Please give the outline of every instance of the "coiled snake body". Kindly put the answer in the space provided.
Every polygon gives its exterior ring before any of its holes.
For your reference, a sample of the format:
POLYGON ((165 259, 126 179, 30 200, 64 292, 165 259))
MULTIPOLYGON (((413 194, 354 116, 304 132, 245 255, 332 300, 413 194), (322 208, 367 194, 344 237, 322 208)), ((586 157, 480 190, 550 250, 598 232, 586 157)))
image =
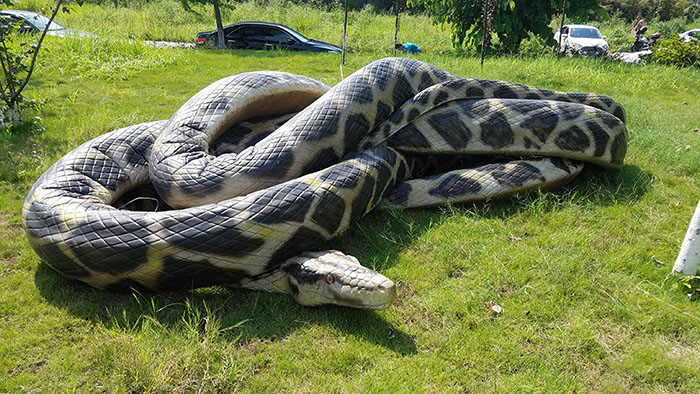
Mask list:
POLYGON ((392 281, 360 264, 355 258, 335 251, 309 252, 320 243, 343 232, 352 222, 378 206, 413 207, 482 199, 565 181, 578 175, 585 161, 614 169, 622 164, 627 144, 624 109, 613 100, 597 94, 555 92, 506 82, 460 78, 435 67, 407 58, 382 59, 362 68, 332 88, 306 77, 278 72, 255 72, 236 75, 217 81, 191 98, 171 119, 130 126, 102 135, 73 150, 45 172, 29 192, 22 211, 29 243, 49 266, 63 275, 103 289, 180 290, 212 285, 227 285, 289 293, 304 305, 333 304, 379 309, 388 306, 396 295, 392 281), (493 162, 493 156, 504 157, 511 161, 493 162))

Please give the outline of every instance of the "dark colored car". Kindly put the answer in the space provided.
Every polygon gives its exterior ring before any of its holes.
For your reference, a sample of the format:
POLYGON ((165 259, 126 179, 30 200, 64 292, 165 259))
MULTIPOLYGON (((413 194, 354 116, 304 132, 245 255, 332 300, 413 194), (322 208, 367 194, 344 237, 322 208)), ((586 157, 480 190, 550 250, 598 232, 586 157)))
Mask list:
MULTIPOLYGON (((224 34, 227 47, 233 49, 270 49, 277 48, 315 52, 342 52, 341 48, 329 43, 313 40, 306 37, 294 30, 286 26, 274 23, 258 22, 241 22, 224 27, 224 34)), ((197 33, 196 40, 196 44, 209 44, 215 47, 218 43, 218 39, 217 30, 212 31, 197 33)))
MULTIPOLYGON (((9 25, 19 25, 19 31, 22 33, 41 33, 49 22, 49 18, 41 14, 29 11, 19 10, 2 10, 0 13, 0 27, 5 27, 9 25)), ((54 20, 51 23, 47 32, 48 35, 63 37, 69 36, 82 37, 97 37, 93 34, 88 32, 63 27, 54 20)))

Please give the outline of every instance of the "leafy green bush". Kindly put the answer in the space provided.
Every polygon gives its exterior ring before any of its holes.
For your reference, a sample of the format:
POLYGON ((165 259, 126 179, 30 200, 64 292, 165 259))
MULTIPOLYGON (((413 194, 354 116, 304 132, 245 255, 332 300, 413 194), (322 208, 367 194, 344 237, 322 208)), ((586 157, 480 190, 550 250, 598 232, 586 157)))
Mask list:
POLYGON ((679 38, 675 37, 673 38, 659 41, 656 45, 656 49, 652 56, 652 61, 662 64, 671 65, 675 65, 683 67, 693 66, 700 67, 700 42, 696 41, 687 43, 682 42, 679 38))
POLYGON ((518 52, 520 55, 527 56, 536 57, 553 53, 552 48, 547 42, 540 37, 535 35, 531 33, 528 38, 522 41, 519 48, 518 52))
POLYGON ((661 33, 663 38, 667 38, 676 37, 680 33, 689 30, 691 25, 687 19, 683 17, 679 17, 666 21, 654 21, 649 24, 649 32, 654 33, 658 32, 661 33))

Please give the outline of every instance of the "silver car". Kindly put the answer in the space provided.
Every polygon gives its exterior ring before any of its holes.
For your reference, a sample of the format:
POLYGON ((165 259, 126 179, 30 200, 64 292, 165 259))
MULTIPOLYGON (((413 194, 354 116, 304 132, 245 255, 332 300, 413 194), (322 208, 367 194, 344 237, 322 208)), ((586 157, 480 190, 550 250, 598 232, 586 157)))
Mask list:
POLYGON ((572 55, 599 56, 605 55, 609 50, 609 45, 596 27, 585 25, 564 25, 560 32, 556 32, 554 36, 555 41, 559 42, 561 36, 561 43, 560 52, 572 55))
POLYGON ((684 42, 700 41, 700 29, 692 29, 683 33, 679 34, 679 38, 684 42))
MULTIPOLYGON (((19 25, 19 31, 23 33, 41 33, 49 22, 49 18, 41 14, 29 11, 19 10, 0 10, 0 26, 7 26, 10 24, 15 25, 19 25)), ((49 35, 63 37, 69 36, 78 37, 88 37, 95 38, 96 34, 74 29, 66 28, 59 24, 54 20, 50 24, 46 34, 49 35)))

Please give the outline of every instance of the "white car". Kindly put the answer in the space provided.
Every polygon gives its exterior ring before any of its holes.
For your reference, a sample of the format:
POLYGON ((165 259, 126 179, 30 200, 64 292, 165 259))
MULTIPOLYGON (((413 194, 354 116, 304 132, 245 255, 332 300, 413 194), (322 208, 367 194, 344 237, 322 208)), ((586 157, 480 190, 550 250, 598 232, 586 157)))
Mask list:
MULTIPOLYGON (((24 33, 41 33, 49 22, 49 18, 43 15, 31 11, 17 10, 0 10, 0 28, 4 28, 11 24, 19 26, 19 32, 24 33)), ((67 28, 63 27, 54 20, 50 24, 46 34, 52 36, 65 37, 69 36, 76 37, 80 37, 97 38, 95 34, 79 30, 67 28)))
POLYGON ((683 33, 679 34, 679 37, 682 41, 687 43, 693 41, 700 41, 700 29, 692 29, 683 33))
POLYGON ((572 55, 599 56, 605 55, 609 50, 609 45, 596 27, 585 25, 563 25, 561 32, 556 32, 554 36, 555 41, 558 43, 561 35, 561 43, 560 52, 572 55))

